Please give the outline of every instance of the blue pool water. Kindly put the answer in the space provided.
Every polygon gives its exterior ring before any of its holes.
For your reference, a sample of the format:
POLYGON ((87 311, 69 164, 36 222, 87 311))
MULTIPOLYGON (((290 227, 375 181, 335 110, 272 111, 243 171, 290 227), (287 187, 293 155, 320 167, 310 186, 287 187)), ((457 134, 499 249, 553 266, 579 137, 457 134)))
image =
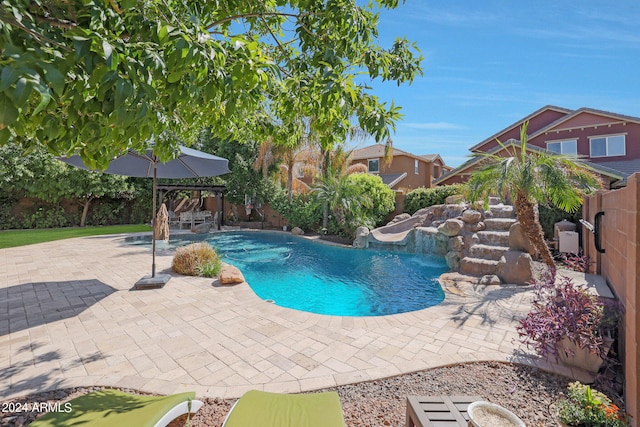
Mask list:
MULTIPOLYGON (((359 250, 320 243, 283 233, 265 232, 224 232, 206 236, 206 240, 216 248, 223 261, 239 268, 252 289, 260 298, 271 301, 280 306, 321 314, 344 316, 380 316, 413 311, 436 305, 443 301, 444 294, 437 280, 438 276, 448 270, 444 258, 420 254, 407 254, 368 250, 359 250)), ((171 236, 171 246, 179 246, 193 242, 195 236, 171 236)))

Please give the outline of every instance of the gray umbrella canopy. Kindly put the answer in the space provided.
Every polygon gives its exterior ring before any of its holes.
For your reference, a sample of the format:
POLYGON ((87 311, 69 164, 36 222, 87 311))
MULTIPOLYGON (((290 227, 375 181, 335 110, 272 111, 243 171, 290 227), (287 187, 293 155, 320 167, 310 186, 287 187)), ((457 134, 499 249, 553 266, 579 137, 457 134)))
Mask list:
MULTIPOLYGON (((174 159, 161 163, 154 154, 152 148, 143 153, 130 150, 126 154, 112 159, 104 173, 134 177, 153 177, 152 229, 156 230, 156 210, 157 178, 187 178, 210 177, 221 175, 230 172, 228 168, 228 160, 197 150, 182 146, 178 146, 178 150, 174 159)), ((156 249, 155 240, 152 236, 152 275, 144 277, 136 283, 136 288, 150 288, 162 286, 169 280, 169 275, 155 275, 155 255, 156 249)), ((87 170, 93 170, 85 165, 79 155, 66 158, 58 158, 63 162, 76 167, 87 170)))
MULTIPOLYGON (((104 173, 135 177, 154 177, 154 165, 157 178, 186 178, 209 177, 221 175, 230 172, 228 168, 228 160, 200 151, 179 145, 178 153, 175 158, 165 163, 159 162, 150 148, 144 154, 131 150, 126 154, 112 160, 104 173)), ((86 167, 78 155, 67 158, 59 158, 64 162, 79 168, 90 170, 90 168, 86 167)))

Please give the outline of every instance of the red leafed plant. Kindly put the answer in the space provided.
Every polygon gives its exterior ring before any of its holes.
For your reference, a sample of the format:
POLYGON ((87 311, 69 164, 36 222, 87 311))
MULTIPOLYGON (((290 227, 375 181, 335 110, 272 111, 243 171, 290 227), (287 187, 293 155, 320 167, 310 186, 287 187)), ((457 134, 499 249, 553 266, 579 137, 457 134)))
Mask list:
POLYGON ((548 279, 535 283, 536 296, 533 302, 533 308, 524 318, 519 321, 517 328, 521 342, 534 349, 540 356, 557 355, 558 350, 557 345, 565 337, 578 346, 583 348, 587 348, 594 353, 598 353, 602 357, 606 356, 603 344, 603 327, 604 304, 594 295, 589 294, 586 289, 573 283, 569 277, 561 277, 556 285, 548 279))

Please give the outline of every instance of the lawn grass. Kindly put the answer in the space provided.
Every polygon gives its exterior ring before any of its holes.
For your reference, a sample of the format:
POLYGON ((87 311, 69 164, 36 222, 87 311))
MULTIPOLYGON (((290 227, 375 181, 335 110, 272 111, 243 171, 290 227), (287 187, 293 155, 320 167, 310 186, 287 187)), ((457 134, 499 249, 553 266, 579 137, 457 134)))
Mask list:
POLYGON ((123 225, 111 226, 89 227, 75 227, 51 229, 41 229, 19 230, 4 231, 0 232, 0 249, 52 241, 70 238, 110 234, 114 234, 138 232, 151 231, 151 227, 143 224, 137 225, 123 225))

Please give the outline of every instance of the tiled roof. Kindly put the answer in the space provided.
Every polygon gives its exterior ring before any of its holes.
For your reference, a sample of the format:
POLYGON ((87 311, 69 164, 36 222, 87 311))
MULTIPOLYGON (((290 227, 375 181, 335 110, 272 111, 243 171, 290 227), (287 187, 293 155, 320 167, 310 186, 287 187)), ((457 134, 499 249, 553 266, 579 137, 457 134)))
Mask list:
POLYGON ((626 178, 632 174, 640 171, 640 159, 634 159, 630 160, 611 161, 603 162, 596 164, 599 166, 604 167, 618 171, 622 173, 626 178))
POLYGON ((405 177, 407 176, 407 172, 402 172, 404 173, 386 174, 381 174, 379 175, 382 180, 384 184, 392 188, 398 183, 405 177))
MULTIPOLYGON (((375 144, 373 145, 354 150, 351 155, 353 160, 369 159, 374 158, 379 158, 384 157, 385 153, 385 145, 381 144, 375 144)), ((391 149, 391 154, 395 156, 401 154, 403 155, 410 154, 394 148, 391 149)))

